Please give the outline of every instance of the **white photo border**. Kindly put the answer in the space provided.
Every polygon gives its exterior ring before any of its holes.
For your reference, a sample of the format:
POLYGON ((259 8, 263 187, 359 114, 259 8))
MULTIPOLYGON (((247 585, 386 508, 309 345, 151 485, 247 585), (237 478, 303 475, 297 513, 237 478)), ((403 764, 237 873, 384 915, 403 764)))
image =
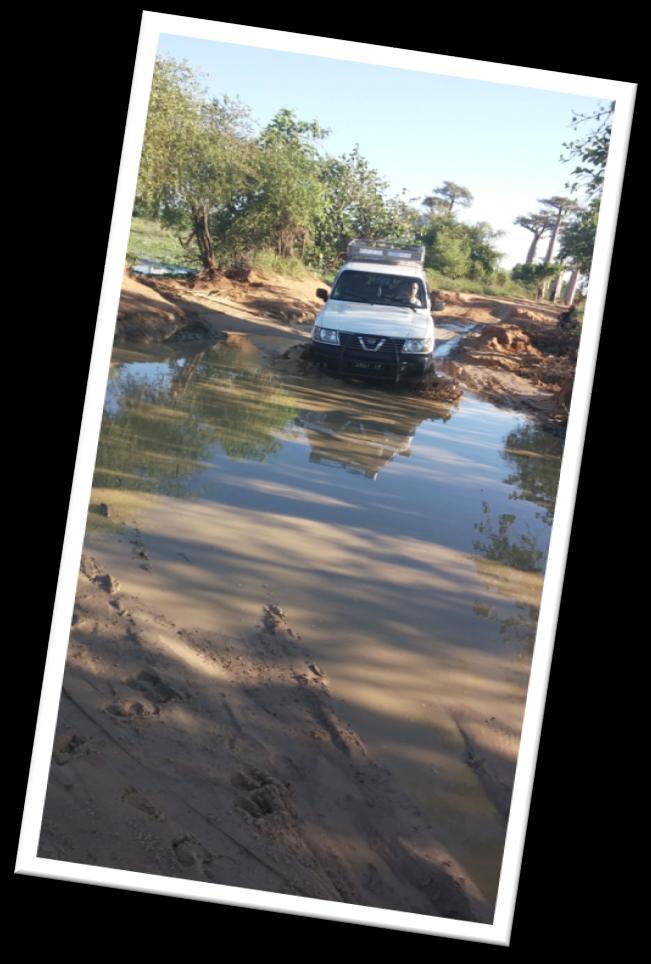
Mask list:
POLYGON ((620 199, 636 89, 634 84, 533 68, 506 65, 361 43, 144 11, 142 19, 107 254, 53 615, 15 872, 19 873, 347 922, 504 945, 509 943, 572 521, 620 199), (535 645, 530 674, 517 767, 493 924, 489 925, 259 891, 52 860, 37 857, 39 839, 81 553, 101 423, 103 405, 155 59, 161 34, 191 37, 485 81, 594 97, 616 103, 571 407, 569 415, 535 645))

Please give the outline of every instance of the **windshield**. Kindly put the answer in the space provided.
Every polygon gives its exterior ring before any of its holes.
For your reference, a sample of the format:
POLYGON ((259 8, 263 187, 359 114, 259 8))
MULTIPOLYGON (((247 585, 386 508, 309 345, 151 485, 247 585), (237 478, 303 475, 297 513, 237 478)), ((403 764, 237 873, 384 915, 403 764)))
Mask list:
POLYGON ((423 283, 420 279, 402 276, 351 270, 346 270, 341 273, 330 295, 330 299, 376 304, 408 306, 414 308, 426 307, 426 297, 423 283))

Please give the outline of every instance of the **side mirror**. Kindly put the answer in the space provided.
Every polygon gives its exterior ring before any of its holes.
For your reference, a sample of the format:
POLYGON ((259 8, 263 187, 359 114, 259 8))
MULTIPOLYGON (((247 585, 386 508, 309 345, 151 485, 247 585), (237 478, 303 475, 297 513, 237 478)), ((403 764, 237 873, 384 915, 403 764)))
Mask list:
POLYGON ((328 290, 324 288, 320 288, 316 290, 316 296, 320 299, 324 301, 324 302, 328 300, 328 290))
POLYGON ((431 310, 434 311, 441 311, 445 309, 445 301, 440 298, 439 292, 435 290, 430 290, 431 310))

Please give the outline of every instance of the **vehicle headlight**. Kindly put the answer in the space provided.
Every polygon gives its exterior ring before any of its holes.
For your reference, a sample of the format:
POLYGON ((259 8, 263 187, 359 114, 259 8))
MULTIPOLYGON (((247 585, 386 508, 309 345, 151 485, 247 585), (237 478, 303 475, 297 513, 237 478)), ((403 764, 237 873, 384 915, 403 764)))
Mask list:
POLYGON ((430 336, 423 339, 406 339, 402 349, 403 353, 428 353, 432 351, 433 347, 433 337, 430 336))
POLYGON ((313 334, 314 339, 323 342, 335 345, 340 345, 339 332, 336 330, 315 326, 313 334))

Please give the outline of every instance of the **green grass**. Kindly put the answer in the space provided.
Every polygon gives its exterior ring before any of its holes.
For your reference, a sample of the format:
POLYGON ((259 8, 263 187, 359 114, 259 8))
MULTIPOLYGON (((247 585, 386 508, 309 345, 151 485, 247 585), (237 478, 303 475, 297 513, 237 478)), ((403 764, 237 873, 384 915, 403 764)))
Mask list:
POLYGON ((133 217, 126 259, 132 262, 140 258, 158 260, 178 267, 201 267, 201 264, 192 246, 186 251, 180 243, 176 234, 156 221, 142 218, 133 217))
MULTIPOLYGON (((179 241, 177 234, 156 221, 139 217, 133 217, 126 259, 132 262, 140 258, 158 260, 178 267, 202 267, 194 245, 185 250, 179 241)), ((250 260, 250 266, 263 273, 272 273, 299 280, 310 277, 313 272, 298 258, 280 258, 271 248, 257 251, 250 260)))
POLYGON ((311 277, 313 273, 309 267, 298 258, 283 258, 279 256, 271 249, 264 249, 255 253, 251 258, 251 267, 262 273, 273 273, 298 280, 302 280, 311 277))
POLYGON ((535 288, 531 288, 509 279, 500 284, 466 278, 451 278, 431 268, 427 268, 426 272, 429 283, 432 288, 474 294, 482 294, 490 296, 535 299, 535 288))

